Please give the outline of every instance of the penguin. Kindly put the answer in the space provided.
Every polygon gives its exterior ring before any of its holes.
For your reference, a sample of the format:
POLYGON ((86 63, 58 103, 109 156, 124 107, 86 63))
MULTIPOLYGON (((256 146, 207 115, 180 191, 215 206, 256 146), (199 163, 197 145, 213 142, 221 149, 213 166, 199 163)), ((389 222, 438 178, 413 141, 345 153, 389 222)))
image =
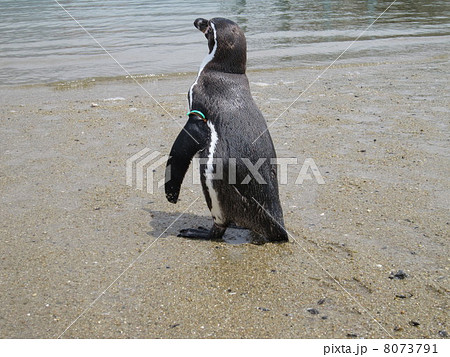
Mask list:
POLYGON ((166 198, 172 203, 177 203, 182 182, 194 156, 199 158, 201 183, 206 202, 213 218, 213 224, 211 230, 202 227, 181 230, 178 236, 211 240, 221 240, 227 228, 237 226, 251 231, 253 241, 259 243, 288 241, 279 197, 275 149, 264 118, 253 99, 246 73, 246 62, 247 58, 246 39, 242 29, 233 21, 223 18, 214 18, 210 20, 199 18, 194 21, 194 26, 204 34, 208 43, 208 52, 201 65, 197 76, 188 93, 188 120, 172 146, 166 168, 165 187, 166 198), (219 162, 223 172, 221 177, 215 178, 219 162))

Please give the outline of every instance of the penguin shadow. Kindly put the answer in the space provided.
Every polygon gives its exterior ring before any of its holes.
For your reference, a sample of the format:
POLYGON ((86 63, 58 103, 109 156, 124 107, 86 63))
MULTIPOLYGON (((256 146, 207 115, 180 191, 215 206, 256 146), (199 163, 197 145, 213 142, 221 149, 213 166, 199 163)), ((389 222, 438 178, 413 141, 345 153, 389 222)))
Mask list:
MULTIPOLYGON (((213 221, 211 217, 198 215, 189 213, 185 213, 180 216, 181 212, 170 212, 154 210, 149 208, 142 208, 145 212, 149 213, 151 219, 149 223, 152 230, 145 233, 148 235, 157 238, 167 238, 180 239, 199 240, 203 241, 206 239, 198 238, 191 238, 179 237, 177 236, 182 229, 191 228, 204 227, 208 229, 212 227, 213 221)), ((233 225, 228 227, 224 235, 221 239, 210 241, 223 242, 229 244, 236 245, 250 243, 255 243, 250 230, 238 227, 233 225)))

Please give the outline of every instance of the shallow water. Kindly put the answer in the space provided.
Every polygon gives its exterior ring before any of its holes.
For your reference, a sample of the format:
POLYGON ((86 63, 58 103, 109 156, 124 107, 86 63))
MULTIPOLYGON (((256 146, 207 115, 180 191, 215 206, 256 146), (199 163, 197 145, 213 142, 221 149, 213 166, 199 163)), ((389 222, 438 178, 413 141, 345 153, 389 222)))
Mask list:
POLYGON ((123 1, 60 1, 61 7, 55 0, 2 0, 0 4, 0 84, 17 84, 62 81, 93 77, 113 77, 131 74, 155 74, 196 71, 207 50, 204 36, 191 25, 196 17, 227 17, 239 23, 246 33, 249 53, 248 69, 264 69, 329 64, 350 46, 339 61, 381 61, 390 55, 407 56, 416 53, 426 53, 430 43, 446 46, 450 43, 449 5, 447 1, 396 1, 372 26, 368 28, 392 2, 371 0, 361 1, 276 1, 272 0, 254 1, 123 1), (114 60, 104 51, 108 50, 114 60), (80 26, 89 31, 89 36, 80 26), (358 41, 350 44, 361 35, 358 41))

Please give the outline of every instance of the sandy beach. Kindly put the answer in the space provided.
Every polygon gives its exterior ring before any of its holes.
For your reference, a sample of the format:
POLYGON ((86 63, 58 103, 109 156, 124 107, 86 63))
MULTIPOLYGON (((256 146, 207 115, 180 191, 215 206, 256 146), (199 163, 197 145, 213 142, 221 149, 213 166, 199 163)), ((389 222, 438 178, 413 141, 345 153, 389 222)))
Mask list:
MULTIPOLYGON (((186 92, 195 78, 195 72, 137 79, 146 91, 130 79, 99 79, 41 85, 0 87, 1 116, 0 207, 1 259, 0 338, 237 338, 444 338, 448 336, 449 216, 450 195, 448 54, 437 51, 427 57, 392 59, 386 62, 336 64, 308 87, 326 67, 311 67, 248 72, 252 93, 270 125, 295 99, 299 99, 269 128, 279 157, 298 158, 299 165, 290 167, 288 184, 279 187, 290 243, 257 245, 192 240, 175 237, 181 228, 211 225, 211 218, 199 186, 186 179, 177 206, 167 202, 161 188, 151 194, 126 185, 126 160, 144 148, 167 155, 186 118, 186 92), (319 184, 314 178, 294 184, 304 159, 312 157, 326 184, 319 184)), ((162 166, 153 173, 158 180, 164 176, 162 166)))

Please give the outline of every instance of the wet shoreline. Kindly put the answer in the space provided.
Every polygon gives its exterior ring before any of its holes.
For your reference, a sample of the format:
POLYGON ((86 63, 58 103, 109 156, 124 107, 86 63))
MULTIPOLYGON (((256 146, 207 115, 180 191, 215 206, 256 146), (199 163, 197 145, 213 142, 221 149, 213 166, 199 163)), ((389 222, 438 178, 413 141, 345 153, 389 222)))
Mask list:
POLYGON ((416 58, 420 53, 430 55, 429 46, 446 46, 450 32, 448 17, 450 9, 446 1, 399 1, 393 2, 360 0, 344 3, 337 0, 330 0, 313 3, 306 1, 286 3, 270 0, 233 3, 221 2, 172 1, 168 4, 153 3, 109 1, 97 0, 72 3, 56 2, 37 3, 30 0, 15 1, 3 0, 0 14, 2 42, 0 46, 0 84, 14 84, 51 82, 89 77, 113 77, 125 74, 124 68, 132 74, 155 74, 194 71, 208 51, 204 36, 194 28, 193 21, 199 16, 204 18, 221 17, 229 18, 239 24, 246 34, 248 46, 248 69, 285 68, 299 66, 327 65, 345 51, 341 60, 348 62, 382 61, 387 57, 407 58, 413 53, 416 58), (358 40, 348 48, 354 39, 358 40))
MULTIPOLYGON (((435 50, 429 58, 389 58, 383 62, 337 66, 329 69, 270 129, 279 157, 313 158, 326 182, 323 186, 311 179, 295 185, 299 167, 290 170, 287 185, 280 185, 280 196, 291 241, 287 244, 243 245, 189 240, 175 237, 179 229, 194 226, 210 226, 211 220, 199 186, 185 181, 178 205, 168 204, 161 189, 149 194, 126 185, 126 160, 145 147, 166 155, 186 118, 186 93, 195 76, 190 74, 145 79, 143 86, 169 113, 164 112, 139 86, 128 80, 78 82, 74 85, 0 86, 2 158, 0 164, 2 258, 0 334, 2 338, 56 338, 121 274, 126 271, 62 337, 72 338, 441 338, 448 329, 448 252, 449 214, 448 89, 446 78, 448 54, 435 50)), ((270 124, 325 68, 321 67, 248 72, 252 94, 270 124)), ((162 177, 162 169, 156 169, 155 177, 162 177)))

